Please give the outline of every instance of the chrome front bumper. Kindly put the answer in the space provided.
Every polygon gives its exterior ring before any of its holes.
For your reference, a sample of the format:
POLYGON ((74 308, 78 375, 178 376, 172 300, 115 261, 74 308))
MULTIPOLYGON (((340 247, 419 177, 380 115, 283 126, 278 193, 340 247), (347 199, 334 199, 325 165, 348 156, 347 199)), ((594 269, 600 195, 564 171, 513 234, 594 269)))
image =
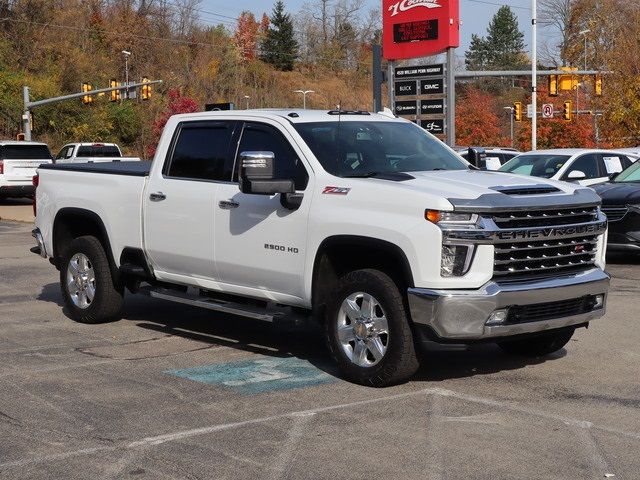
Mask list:
POLYGON ((606 298, 611 277, 598 267, 576 275, 543 280, 514 283, 497 283, 491 280, 478 290, 441 290, 414 288, 407 290, 411 316, 416 325, 429 327, 438 338, 446 340, 482 340, 536 332, 583 324, 603 316, 605 312, 606 298), (601 308, 577 315, 523 323, 486 324, 493 312, 511 307, 531 305, 575 299, 593 295, 603 295, 603 302, 601 308))

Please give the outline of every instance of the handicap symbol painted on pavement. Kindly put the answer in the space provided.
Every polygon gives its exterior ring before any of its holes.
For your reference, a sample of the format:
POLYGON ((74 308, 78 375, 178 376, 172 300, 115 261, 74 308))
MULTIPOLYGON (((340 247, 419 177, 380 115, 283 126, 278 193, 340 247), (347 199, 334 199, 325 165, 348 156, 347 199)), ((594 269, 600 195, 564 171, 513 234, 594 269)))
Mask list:
POLYGON ((222 364, 215 364, 179 370, 172 370, 165 373, 194 381, 231 388, 241 394, 256 394, 279 390, 288 390, 335 382, 337 379, 331 375, 319 369, 308 362, 294 357, 285 358, 270 358, 255 360, 233 362, 222 364))

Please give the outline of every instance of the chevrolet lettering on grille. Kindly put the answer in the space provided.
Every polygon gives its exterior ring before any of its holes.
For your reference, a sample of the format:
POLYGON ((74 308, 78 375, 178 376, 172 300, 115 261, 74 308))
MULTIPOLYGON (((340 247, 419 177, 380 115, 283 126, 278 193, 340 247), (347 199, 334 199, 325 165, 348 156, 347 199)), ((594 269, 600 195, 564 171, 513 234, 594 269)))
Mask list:
POLYGON ((599 223, 564 227, 554 227, 534 229, 522 229, 510 231, 499 231, 494 234, 497 239, 503 241, 534 239, 551 239, 584 235, 605 233, 607 224, 605 221, 599 223))

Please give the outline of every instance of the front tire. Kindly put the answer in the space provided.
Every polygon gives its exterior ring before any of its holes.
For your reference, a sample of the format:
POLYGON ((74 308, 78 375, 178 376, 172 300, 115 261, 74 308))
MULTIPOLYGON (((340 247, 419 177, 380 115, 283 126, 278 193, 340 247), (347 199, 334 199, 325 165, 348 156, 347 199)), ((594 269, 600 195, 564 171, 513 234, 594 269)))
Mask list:
POLYGON ((406 311, 403 297, 394 281, 383 272, 371 269, 364 269, 348 273, 339 280, 329 300, 325 325, 328 346, 337 365, 347 379, 356 383, 376 387, 383 387, 407 381, 419 368, 411 329, 406 311))
POLYGON ((574 333, 575 329, 571 329, 559 332, 552 332, 527 339, 511 341, 499 342, 498 345, 502 350, 509 354, 528 357, 535 357, 548 355, 562 349, 570 340, 574 333))
POLYGON ((93 324, 118 320, 123 302, 123 288, 115 285, 106 253, 101 243, 95 236, 83 236, 74 239, 64 257, 60 270, 60 284, 65 304, 73 320, 80 323, 93 324))

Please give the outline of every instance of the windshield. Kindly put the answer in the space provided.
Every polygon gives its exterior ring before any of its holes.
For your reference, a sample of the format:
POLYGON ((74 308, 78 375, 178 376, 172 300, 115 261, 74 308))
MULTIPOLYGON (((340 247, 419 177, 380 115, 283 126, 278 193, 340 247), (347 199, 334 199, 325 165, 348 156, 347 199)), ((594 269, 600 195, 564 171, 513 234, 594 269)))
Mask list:
POLYGON ((79 146, 77 156, 80 157, 121 157, 121 154, 117 146, 95 145, 90 146, 79 146))
POLYGON ((567 155, 541 154, 530 155, 519 155, 509 161, 502 166, 498 171, 546 178, 550 178, 554 176, 571 157, 567 155))
POLYGON ((636 163, 629 167, 618 175, 614 180, 615 183, 632 182, 640 182, 640 164, 638 160, 636 163))
POLYGON ((334 122, 303 123, 293 125, 328 173, 343 177, 366 176, 390 173, 442 170, 462 170, 470 168, 460 157, 450 151, 438 140, 412 124, 396 122, 336 121, 334 122))
POLYGON ((10 145, 0 146, 0 159, 16 159, 33 160, 51 159, 52 157, 51 153, 46 145, 27 145, 10 145))

